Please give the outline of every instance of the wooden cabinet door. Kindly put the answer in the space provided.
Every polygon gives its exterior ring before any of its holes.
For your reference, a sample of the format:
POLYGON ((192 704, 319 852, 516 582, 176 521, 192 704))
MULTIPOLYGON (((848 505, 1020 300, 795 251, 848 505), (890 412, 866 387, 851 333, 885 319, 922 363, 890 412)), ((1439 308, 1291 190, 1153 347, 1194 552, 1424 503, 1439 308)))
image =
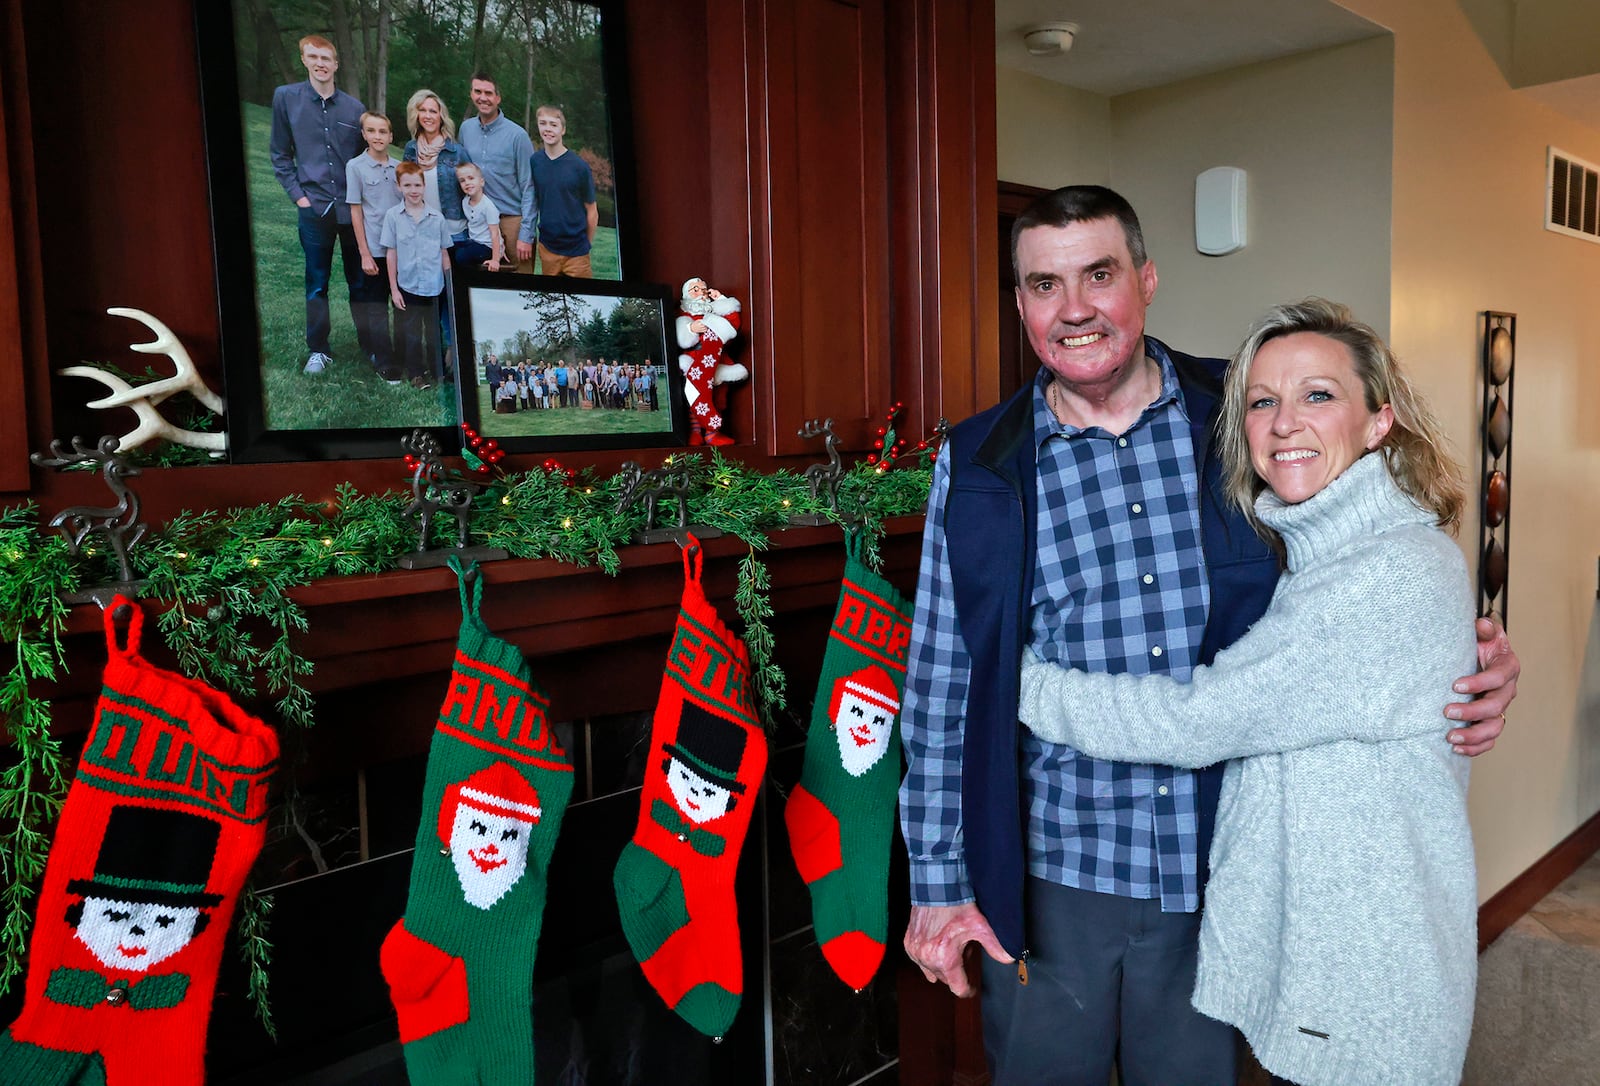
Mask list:
POLYGON ((773 372, 758 377, 758 425, 768 452, 777 455, 815 452, 818 443, 800 439, 795 432, 808 417, 830 417, 847 448, 864 449, 890 401, 889 327, 888 192, 883 0, 786 0, 764 4, 767 192, 755 195, 757 245, 766 244, 764 293, 771 305, 750 319, 767 324, 773 372))
POLYGON ((22 281, 16 232, 13 221, 13 171, 21 169, 22 163, 12 159, 11 140, 22 138, 22 128, 6 123, 15 116, 20 87, 13 81, 21 73, 19 15, 15 10, 10 10, 0 15, 7 22, 0 37, 0 54, 6 58, 7 77, 0 80, 0 493, 29 489, 28 433, 24 375, 25 359, 22 331, 22 281))

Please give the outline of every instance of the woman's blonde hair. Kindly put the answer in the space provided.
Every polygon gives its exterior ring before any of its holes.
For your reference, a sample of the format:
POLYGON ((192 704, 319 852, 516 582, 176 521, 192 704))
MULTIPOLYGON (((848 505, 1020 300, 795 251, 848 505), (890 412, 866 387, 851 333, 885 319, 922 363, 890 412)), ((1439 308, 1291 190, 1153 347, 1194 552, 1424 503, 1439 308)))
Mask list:
POLYGON ((1419 505, 1435 514, 1441 527, 1453 530, 1458 526, 1465 501, 1460 471, 1445 434, 1424 399, 1401 370, 1396 356, 1373 328, 1355 319, 1348 307, 1317 297, 1275 307, 1257 322, 1232 359, 1226 374, 1219 438, 1227 492, 1264 537, 1273 537, 1255 517, 1254 501, 1266 485, 1253 469, 1244 426, 1249 404, 1250 371, 1256 354, 1269 341, 1302 332, 1324 336, 1345 346, 1364 389, 1365 407, 1372 413, 1389 404, 1395 420, 1378 448, 1396 485, 1419 505))
POLYGON ((441 131, 447 137, 453 140, 456 136, 456 129, 450 113, 442 98, 437 93, 425 88, 416 91, 407 102, 406 109, 407 126, 413 139, 421 139, 421 133, 418 116, 419 106, 431 97, 438 106, 441 119, 441 131))

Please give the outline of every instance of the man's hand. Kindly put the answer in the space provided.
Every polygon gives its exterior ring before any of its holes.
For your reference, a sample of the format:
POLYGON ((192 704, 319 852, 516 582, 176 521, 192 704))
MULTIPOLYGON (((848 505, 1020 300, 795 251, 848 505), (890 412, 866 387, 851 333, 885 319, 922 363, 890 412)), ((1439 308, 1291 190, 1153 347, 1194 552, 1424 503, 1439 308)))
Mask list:
POLYGON ((976 942, 997 962, 1008 963, 1014 960, 1000 945, 988 922, 973 903, 952 906, 912 906, 909 925, 904 940, 905 951, 930 982, 946 984, 955 996, 965 998, 977 994, 966 978, 963 954, 968 943, 976 942))
POLYGON ((295 201, 297 207, 304 208, 308 208, 311 206, 311 202, 308 197, 303 196, 295 201))
POLYGON ((533 256, 534 248, 531 242, 518 240, 516 247, 516 252, 518 263, 525 263, 531 261, 533 256))
POLYGON ((374 258, 369 254, 363 256, 361 265, 364 274, 371 276, 377 275, 377 266, 374 258))
POLYGON ((694 334, 703 336, 708 330, 708 325, 702 320, 696 319, 690 322, 689 328, 694 334))
POLYGON ((404 311, 406 307, 403 296, 400 290, 397 288, 391 291, 391 301, 397 310, 404 311))
POLYGON ((1494 620, 1479 618, 1476 623, 1479 672, 1456 681, 1453 688, 1456 692, 1477 695, 1473 701, 1449 704, 1444 714, 1450 719, 1465 722, 1467 726, 1452 730, 1447 737, 1457 753, 1474 757, 1492 749, 1505 726, 1505 712, 1515 696, 1520 670, 1520 663, 1503 628, 1494 620))

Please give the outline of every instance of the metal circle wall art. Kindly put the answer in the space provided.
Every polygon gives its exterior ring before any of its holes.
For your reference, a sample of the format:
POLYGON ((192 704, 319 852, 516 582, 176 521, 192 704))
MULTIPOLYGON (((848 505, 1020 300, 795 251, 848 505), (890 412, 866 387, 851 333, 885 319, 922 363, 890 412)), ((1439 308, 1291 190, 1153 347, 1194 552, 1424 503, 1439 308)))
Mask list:
POLYGON ((1512 426, 1514 415, 1513 393, 1516 349, 1516 314, 1487 310, 1483 315, 1482 331, 1481 498, 1478 586, 1478 614, 1495 616, 1506 625, 1509 561, 1512 426))

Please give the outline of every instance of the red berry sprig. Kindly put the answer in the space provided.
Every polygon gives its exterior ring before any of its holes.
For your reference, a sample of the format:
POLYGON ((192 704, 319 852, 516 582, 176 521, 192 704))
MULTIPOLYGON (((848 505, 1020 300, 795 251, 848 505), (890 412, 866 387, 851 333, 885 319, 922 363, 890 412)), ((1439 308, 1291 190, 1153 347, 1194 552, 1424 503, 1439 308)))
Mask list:
POLYGON ((474 474, 480 477, 487 477, 491 472, 499 470, 497 466, 505 457, 505 453, 492 438, 484 437, 468 424, 462 423, 461 428, 465 442, 477 463, 473 470, 474 474))
POLYGON ((555 476, 567 486, 572 487, 576 485, 577 473, 575 469, 567 468, 554 458, 547 458, 542 465, 545 471, 555 476))
POLYGON ((936 428, 932 436, 912 444, 907 439, 899 437, 896 432, 896 424, 903 411, 903 403, 895 402, 885 417, 885 424, 875 430, 874 451, 867 456, 867 462, 875 466, 876 474, 883 474, 891 470, 909 457, 913 461, 926 457, 931 462, 937 455, 939 440, 942 436, 942 429, 936 428))

